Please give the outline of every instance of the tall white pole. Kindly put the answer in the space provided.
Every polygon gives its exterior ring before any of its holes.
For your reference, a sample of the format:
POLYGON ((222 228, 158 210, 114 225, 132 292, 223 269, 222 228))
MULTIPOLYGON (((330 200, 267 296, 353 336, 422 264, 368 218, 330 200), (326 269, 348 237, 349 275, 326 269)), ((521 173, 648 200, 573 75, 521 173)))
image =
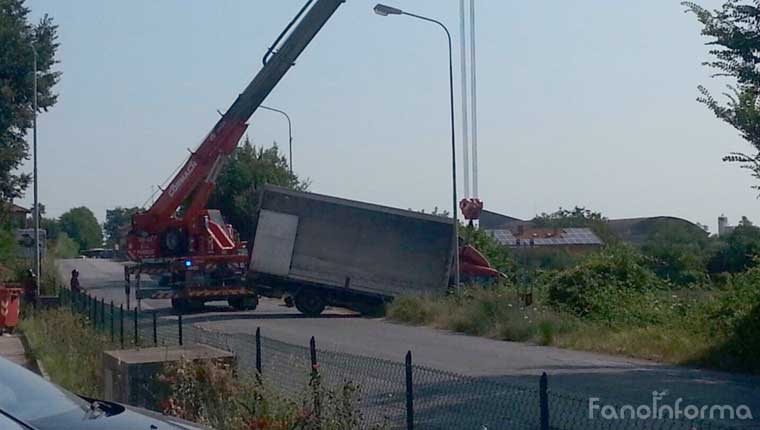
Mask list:
POLYGON ((471 194, 470 189, 470 175, 469 140, 468 117, 468 91, 467 68, 465 14, 465 0, 460 0, 460 53, 461 95, 462 123, 463 175, 464 197, 469 198, 471 194))
POLYGON ((476 74, 476 50, 475 46, 476 42, 475 35, 475 0, 470 0, 470 45, 471 87, 472 136, 472 194, 474 198, 479 198, 478 183, 478 162, 477 139, 477 97, 476 74))
POLYGON ((33 70, 34 74, 33 81, 33 155, 34 205, 34 211, 33 209, 35 231, 34 235, 35 239, 35 267, 36 283, 35 287, 37 297, 40 293, 41 263, 41 255, 39 229, 40 216, 39 212, 38 189, 38 176, 37 161, 38 157, 37 144, 37 112, 38 108, 37 93, 37 53, 36 48, 33 44, 33 70))

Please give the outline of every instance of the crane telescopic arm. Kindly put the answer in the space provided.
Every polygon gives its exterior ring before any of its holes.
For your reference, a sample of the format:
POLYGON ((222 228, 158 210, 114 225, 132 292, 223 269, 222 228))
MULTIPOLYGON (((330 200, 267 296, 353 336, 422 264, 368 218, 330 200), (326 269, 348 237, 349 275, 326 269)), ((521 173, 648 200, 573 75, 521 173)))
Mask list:
POLYGON ((197 210, 205 207, 216 177, 226 159, 234 150, 247 127, 246 122, 262 103, 281 79, 295 63, 295 61, 337 9, 346 0, 310 0, 281 35, 278 41, 284 36, 290 26, 295 26, 277 51, 271 50, 265 58, 263 67, 222 116, 197 149, 192 154, 170 183, 148 210, 133 217, 133 231, 153 234, 158 234, 179 221, 175 217, 178 209, 188 198, 192 196, 189 208, 195 209, 186 211, 185 218, 194 216, 197 210), (312 2, 315 2, 299 22, 294 23, 312 2))

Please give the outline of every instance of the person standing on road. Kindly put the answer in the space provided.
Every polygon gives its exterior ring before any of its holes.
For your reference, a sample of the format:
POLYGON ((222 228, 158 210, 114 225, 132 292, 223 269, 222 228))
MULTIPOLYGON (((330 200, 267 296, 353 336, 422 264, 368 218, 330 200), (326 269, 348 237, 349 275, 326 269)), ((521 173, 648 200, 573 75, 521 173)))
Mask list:
POLYGON ((24 294, 24 302, 33 307, 36 307, 37 292, 36 285, 36 276, 32 270, 33 269, 28 269, 25 274, 23 286, 24 294))
POLYGON ((78 270, 74 269, 71 273, 70 287, 72 292, 77 293, 81 292, 81 289, 79 279, 79 274, 78 270))

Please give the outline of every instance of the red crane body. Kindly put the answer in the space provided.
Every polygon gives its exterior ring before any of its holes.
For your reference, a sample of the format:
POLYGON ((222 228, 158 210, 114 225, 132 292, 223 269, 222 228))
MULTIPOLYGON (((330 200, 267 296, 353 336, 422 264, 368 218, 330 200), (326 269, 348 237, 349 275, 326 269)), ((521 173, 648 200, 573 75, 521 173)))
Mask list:
MULTIPOLYGON (((233 307, 241 309, 256 308, 257 292, 244 284, 248 260, 246 246, 231 225, 226 224, 220 212, 206 207, 217 177, 248 127, 247 121, 291 67, 298 57, 344 0, 308 0, 304 7, 279 36, 264 58, 262 68, 219 120, 148 210, 134 215, 130 232, 127 237, 127 256, 139 264, 125 267, 126 294, 130 297, 130 278, 136 274, 138 305, 141 298, 171 298, 174 307, 180 310, 192 309, 208 300, 228 300, 233 307), (162 287, 171 286, 171 292, 140 292, 140 274, 160 275, 162 287), (273 50, 282 39, 279 49, 273 50)), ((499 276, 481 254, 466 247, 459 253, 463 263, 462 269, 478 276, 499 276)))
POLYGON ((275 53, 271 47, 260 71, 219 120, 197 149, 192 154, 167 187, 147 211, 135 215, 132 220, 132 227, 127 240, 127 253, 132 260, 143 262, 156 261, 163 258, 191 257, 195 258, 237 261, 245 261, 243 247, 231 225, 226 225, 219 211, 205 208, 218 175, 229 155, 233 152, 247 128, 247 121, 291 67, 302 52, 338 8, 345 0, 316 0, 313 5, 306 11, 312 1, 308 2, 276 41, 275 45, 283 38, 299 17, 303 16, 275 53))

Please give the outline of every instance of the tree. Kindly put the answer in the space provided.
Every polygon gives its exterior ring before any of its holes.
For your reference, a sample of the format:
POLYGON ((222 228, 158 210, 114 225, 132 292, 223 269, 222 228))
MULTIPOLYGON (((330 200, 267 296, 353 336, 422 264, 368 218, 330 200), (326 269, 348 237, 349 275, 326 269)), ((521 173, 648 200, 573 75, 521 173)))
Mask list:
POLYGON ((80 249, 87 249, 101 247, 103 243, 103 236, 101 228, 96 218, 91 210, 83 206, 69 210, 61 216, 59 222, 62 231, 79 244, 80 249))
POLYGON ((723 272, 738 273, 756 265, 755 258, 760 255, 760 228, 750 225, 738 225, 729 235, 722 239, 722 245, 715 255, 711 258, 708 264, 708 269, 710 273, 718 273, 723 272))
POLYGON ((276 144, 269 148, 257 147, 252 145, 247 135, 243 145, 237 148, 218 177, 216 186, 209 201, 208 207, 219 209, 229 222, 237 228, 243 240, 251 239, 253 233, 251 229, 252 218, 257 208, 258 200, 257 190, 264 184, 272 184, 302 191, 308 189, 309 182, 300 180, 297 175, 290 173, 286 158, 280 154, 276 144))
POLYGON ((702 228, 666 219, 658 219, 649 228, 650 232, 641 247, 642 254, 648 257, 645 264, 659 276, 672 281, 677 284, 684 285, 700 281, 705 278, 705 270, 711 247, 708 235, 702 228))
POLYGON ((37 95, 39 111, 46 111, 57 102, 57 95, 53 93, 53 88, 60 78, 61 73, 51 69, 57 62, 55 55, 58 47, 57 38, 57 28, 52 19, 46 15, 34 26, 28 22, 29 9, 24 6, 25 0, 0 0, 0 200, 7 201, 21 197, 30 180, 30 175, 14 173, 28 156, 29 149, 25 139, 28 129, 32 128, 33 114, 33 61, 35 48, 37 53, 38 87, 37 95))
POLYGON ((561 207, 556 211, 552 213, 542 213, 533 218, 532 222, 536 227, 559 228, 590 228, 606 243, 615 242, 616 238, 607 225, 607 218, 603 216, 600 212, 594 212, 584 207, 575 206, 573 210, 565 209, 561 207))
POLYGON ((121 207, 117 207, 106 211, 106 219, 103 228, 106 235, 106 243, 110 246, 121 243, 131 223, 131 217, 141 209, 137 207, 125 208, 121 207))
POLYGON ((40 220, 40 228, 46 231, 47 239, 51 241, 56 240, 61 232, 61 228, 60 224, 58 220, 54 218, 50 218, 42 217, 40 220))
MULTIPOLYGON (((710 50, 713 60, 702 64, 717 71, 714 76, 731 78, 735 83, 728 85, 728 92, 724 93, 727 100, 724 105, 716 100, 704 86, 697 86, 700 94, 696 101, 704 104, 720 119, 734 127, 755 149, 755 154, 736 152, 728 154, 722 160, 736 163, 752 172, 752 176, 760 181, 760 97, 760 25, 760 3, 756 1, 748 2, 737 0, 727 0, 720 9, 710 11, 692 2, 682 2, 688 11, 694 13, 703 27, 701 34, 711 39, 707 44, 714 47, 710 50)), ((760 184, 752 187, 760 191, 760 184)))

